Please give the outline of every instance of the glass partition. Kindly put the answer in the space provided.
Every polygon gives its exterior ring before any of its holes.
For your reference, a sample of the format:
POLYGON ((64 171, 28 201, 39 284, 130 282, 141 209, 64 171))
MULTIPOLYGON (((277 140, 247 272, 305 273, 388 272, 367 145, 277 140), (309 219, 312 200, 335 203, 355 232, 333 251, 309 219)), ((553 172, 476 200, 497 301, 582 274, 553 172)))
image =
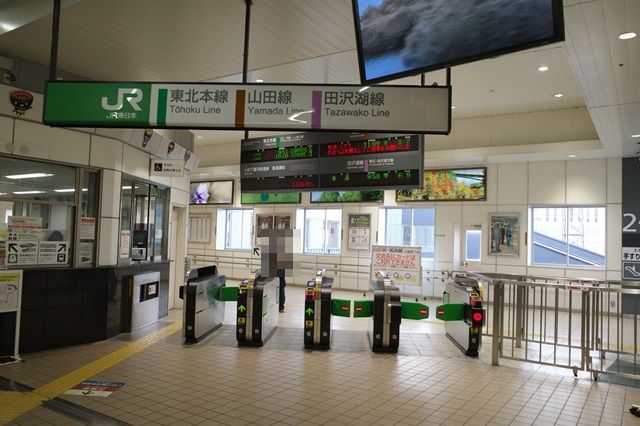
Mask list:
POLYGON ((39 161, 5 157, 0 156, 0 266, 14 267, 19 268, 33 266, 95 266, 96 216, 98 204, 99 171, 39 161))
POLYGON ((166 235, 168 223, 167 219, 169 200, 169 189, 127 177, 123 177, 121 188, 121 214, 119 263, 127 263, 131 261, 159 261, 167 259, 167 246, 166 235))

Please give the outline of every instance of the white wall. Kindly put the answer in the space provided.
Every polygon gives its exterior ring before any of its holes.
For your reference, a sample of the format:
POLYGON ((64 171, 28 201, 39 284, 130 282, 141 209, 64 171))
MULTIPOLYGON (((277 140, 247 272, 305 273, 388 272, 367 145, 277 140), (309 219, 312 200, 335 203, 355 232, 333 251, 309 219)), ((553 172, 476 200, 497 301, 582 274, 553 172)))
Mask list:
MULTIPOLYGON (((454 239, 454 231, 465 225, 481 225, 483 231, 482 260, 479 268, 484 272, 620 279, 621 159, 598 159, 539 162, 505 163, 487 165, 487 200, 478 202, 429 202, 395 203, 395 191, 385 191, 385 203, 379 206, 375 204, 310 204, 308 193, 302 193, 302 205, 271 205, 243 206, 254 209, 256 215, 268 212, 284 212, 292 214, 294 222, 296 209, 302 207, 343 208, 343 230, 348 213, 372 213, 372 243, 376 243, 379 207, 401 204, 412 207, 431 206, 436 208, 435 256, 428 282, 423 287, 423 294, 439 296, 443 282, 437 279, 438 270, 460 270, 461 265, 453 260, 460 258, 453 249, 459 245, 454 239), (605 269, 588 269, 533 267, 528 265, 529 249, 524 240, 528 222, 528 207, 533 206, 561 206, 568 205, 607 205, 607 265, 605 269), (520 257, 506 257, 488 256, 488 215, 492 212, 518 212, 521 218, 520 257)), ((319 256, 297 255, 301 263, 299 282, 304 283, 313 268, 323 266, 336 276, 340 287, 347 289, 363 289, 368 287, 361 275, 368 272, 370 253, 366 251, 354 251, 346 249, 346 232, 342 234, 341 256, 319 256)), ((241 279, 251 258, 250 253, 215 250, 215 234, 209 243, 189 243, 188 253, 202 263, 218 263, 227 275, 241 279)), ((191 212, 209 212, 215 225, 217 209, 213 206, 191 206, 191 212)), ((240 185, 237 181, 234 207, 240 207, 240 185)))

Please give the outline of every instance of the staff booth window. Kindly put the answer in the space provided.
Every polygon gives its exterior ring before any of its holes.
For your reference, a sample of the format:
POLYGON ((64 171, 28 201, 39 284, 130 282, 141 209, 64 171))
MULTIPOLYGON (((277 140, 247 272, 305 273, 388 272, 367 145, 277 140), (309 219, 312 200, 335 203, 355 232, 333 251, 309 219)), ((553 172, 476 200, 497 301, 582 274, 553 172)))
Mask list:
POLYGON ((133 261, 161 261, 167 259, 167 220, 169 197, 168 188, 130 178, 123 177, 121 189, 120 251, 119 249, 120 263, 126 263, 129 259, 133 261))
POLYGON ((96 226, 98 203, 99 171, 46 162, 4 157, 0 157, 0 264, 8 267, 95 266, 96 226))

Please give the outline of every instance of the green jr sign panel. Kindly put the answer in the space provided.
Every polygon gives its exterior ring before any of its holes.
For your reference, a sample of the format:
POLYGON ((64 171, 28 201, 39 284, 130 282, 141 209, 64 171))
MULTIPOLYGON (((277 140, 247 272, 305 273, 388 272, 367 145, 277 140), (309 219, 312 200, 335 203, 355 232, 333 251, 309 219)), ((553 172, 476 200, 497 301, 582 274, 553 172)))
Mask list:
POLYGON ((84 127, 148 127, 150 117, 151 83, 89 83, 49 82, 47 88, 44 115, 44 122, 49 125, 84 127))

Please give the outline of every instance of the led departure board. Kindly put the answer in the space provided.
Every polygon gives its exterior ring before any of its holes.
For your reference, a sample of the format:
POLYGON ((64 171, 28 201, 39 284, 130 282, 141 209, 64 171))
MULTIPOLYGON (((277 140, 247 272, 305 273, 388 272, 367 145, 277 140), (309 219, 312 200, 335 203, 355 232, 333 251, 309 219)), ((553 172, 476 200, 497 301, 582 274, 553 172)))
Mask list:
POLYGON ((401 189, 418 188, 422 185, 423 173, 424 149, 422 138, 417 135, 399 135, 356 133, 300 133, 273 137, 249 139, 242 141, 241 154, 241 188, 242 192, 287 191, 315 191, 324 189, 337 190, 372 189, 401 189))

